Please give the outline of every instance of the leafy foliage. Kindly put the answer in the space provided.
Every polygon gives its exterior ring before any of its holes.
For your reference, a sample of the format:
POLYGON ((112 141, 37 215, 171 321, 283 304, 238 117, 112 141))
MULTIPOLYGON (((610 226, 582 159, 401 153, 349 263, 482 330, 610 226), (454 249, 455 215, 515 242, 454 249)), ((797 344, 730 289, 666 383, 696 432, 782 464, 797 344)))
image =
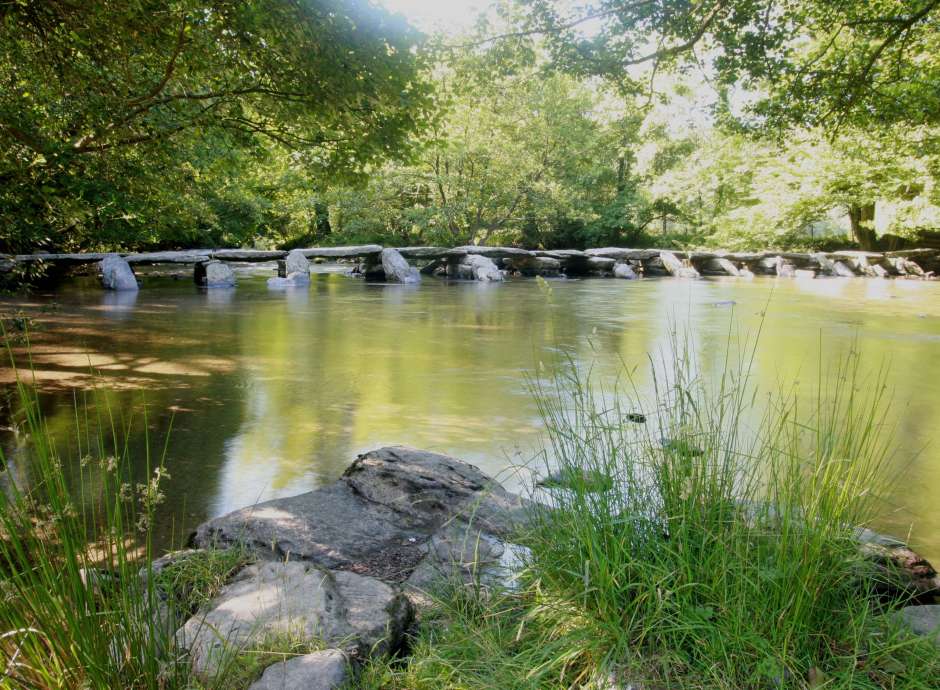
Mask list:
MULTIPOLYGON (((293 161, 321 174, 359 175, 373 162, 401 153, 410 135, 425 126, 431 102, 414 49, 420 37, 404 23, 363 0, 255 0, 244 2, 179 0, 173 2, 96 0, 92 2, 8 2, 0 12, 0 66, 6 86, 0 93, 0 176, 3 180, 1 221, 14 229, 3 243, 8 250, 36 243, 59 247, 163 241, 189 242, 206 226, 257 228, 270 194, 260 185, 233 183, 270 155, 272 143, 290 149, 293 161)), ((209 238, 226 241, 224 231, 209 238)))

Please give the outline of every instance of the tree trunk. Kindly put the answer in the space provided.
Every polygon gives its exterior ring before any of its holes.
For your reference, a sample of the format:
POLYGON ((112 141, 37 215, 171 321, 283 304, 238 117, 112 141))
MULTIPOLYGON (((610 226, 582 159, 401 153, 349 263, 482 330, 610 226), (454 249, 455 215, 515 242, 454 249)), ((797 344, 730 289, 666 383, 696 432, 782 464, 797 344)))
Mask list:
POLYGON ((871 203, 859 205, 854 204, 849 207, 849 216, 853 237, 862 250, 872 250, 876 248, 877 240, 877 235, 872 225, 875 217, 875 205, 871 203))

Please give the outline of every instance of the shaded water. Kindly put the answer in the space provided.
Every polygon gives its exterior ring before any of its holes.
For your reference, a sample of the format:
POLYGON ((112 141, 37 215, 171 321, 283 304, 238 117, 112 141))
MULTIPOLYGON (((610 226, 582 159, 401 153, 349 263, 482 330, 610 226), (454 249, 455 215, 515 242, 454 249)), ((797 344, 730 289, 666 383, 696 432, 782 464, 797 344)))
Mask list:
MULTIPOLYGON (((37 318, 31 354, 47 420, 65 448, 75 427, 75 408, 90 385, 104 387, 115 411, 147 402, 150 443, 158 455, 172 421, 167 450, 168 481, 158 537, 167 545, 205 519, 260 500, 302 492, 337 478, 357 453, 383 444, 401 443, 456 455, 513 484, 521 480, 506 469, 531 457, 540 432, 535 406, 525 386, 525 376, 565 351, 581 363, 594 363, 599 374, 613 376, 622 361, 636 369, 641 386, 649 384, 647 354, 667 347, 672 323, 692 333, 705 374, 716 373, 734 315, 734 330, 754 334, 767 310, 753 371, 755 383, 765 391, 803 379, 814 386, 819 353, 825 361, 843 355, 855 342, 872 367, 887 359, 895 404, 891 413, 898 441, 897 486, 883 529, 912 538, 927 556, 940 561, 940 327, 940 283, 869 280, 649 280, 634 282, 598 279, 550 282, 550 290, 530 279, 494 285, 427 280, 419 286, 374 285, 328 271, 314 275, 310 289, 270 292, 264 286, 270 267, 243 270, 237 290, 199 291, 188 278, 146 274, 140 294, 105 293, 90 279, 77 279, 53 293, 0 302, 5 311, 18 308, 37 318)), ((131 432, 132 452, 143 458, 143 416, 138 414, 131 432)), ((24 440, 7 433, 2 437, 7 457, 15 457, 24 440)), ((9 382, 9 367, 0 376, 9 382)))

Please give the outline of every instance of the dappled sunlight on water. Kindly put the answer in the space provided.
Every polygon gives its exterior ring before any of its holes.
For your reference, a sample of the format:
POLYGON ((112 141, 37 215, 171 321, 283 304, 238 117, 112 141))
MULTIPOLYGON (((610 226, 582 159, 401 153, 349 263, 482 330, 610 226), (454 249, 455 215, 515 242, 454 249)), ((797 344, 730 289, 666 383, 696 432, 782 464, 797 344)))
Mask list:
MULTIPOLYGON (((940 394, 934 384, 940 374, 940 283, 869 280, 593 280, 549 281, 550 291, 528 279, 493 285, 426 280, 419 286, 376 285, 328 272, 315 275, 309 290, 267 291, 261 269, 240 271, 237 290, 205 290, 165 275, 145 275, 139 294, 104 293, 89 279, 79 279, 52 294, 0 302, 0 310, 21 309, 34 319, 31 355, 49 424, 64 450, 74 450, 75 406, 84 407, 86 388, 104 389, 113 410, 147 407, 146 422, 131 422, 131 449, 142 459, 146 434, 157 458, 169 431, 166 460, 170 473, 160 539, 183 535, 203 518, 272 497, 300 493, 337 478, 357 453, 382 444, 401 443, 457 455, 516 486, 523 480, 509 468, 532 457, 541 429, 526 377, 569 357, 611 382, 627 369, 642 395, 652 390, 650 354, 669 350, 673 327, 687 330, 696 349, 695 371, 706 378, 720 375, 729 346, 734 359, 762 330, 753 365, 754 382, 764 391, 795 388, 797 395, 809 395, 817 379, 817 360, 833 361, 857 344, 872 367, 887 362, 895 405, 887 424, 895 425, 899 443, 898 482, 885 527, 904 536, 911 527, 917 544, 940 561, 940 446, 940 394)), ((0 369, 0 382, 10 383, 12 370, 0 369)), ((26 363, 25 347, 17 345, 17 360, 26 363)), ((8 438, 5 447, 16 455, 17 444, 8 438)))

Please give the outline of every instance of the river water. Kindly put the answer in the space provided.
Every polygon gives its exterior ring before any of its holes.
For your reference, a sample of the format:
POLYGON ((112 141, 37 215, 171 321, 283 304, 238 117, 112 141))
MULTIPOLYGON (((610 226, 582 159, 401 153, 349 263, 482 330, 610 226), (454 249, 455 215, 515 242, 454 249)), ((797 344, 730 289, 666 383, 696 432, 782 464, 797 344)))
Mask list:
MULTIPOLYGON (((563 353, 602 376, 614 376, 620 366, 635 367, 641 386, 649 382, 647 354, 668 348, 673 327, 689 333, 708 373, 716 370, 731 332, 753 336, 763 324, 752 372, 755 385, 765 392, 803 379, 815 381, 818 359, 828 363, 857 346, 870 368, 887 363, 893 405, 886 425, 894 428, 896 485, 879 528, 907 538, 929 558, 940 559, 940 283, 854 279, 780 280, 774 278, 681 280, 512 280, 499 285, 426 279, 420 286, 370 284, 318 265, 309 289, 274 292, 265 288, 271 267, 240 268, 237 290, 199 290, 188 275, 146 272, 139 294, 104 293, 91 278, 76 278, 52 292, 0 300, 0 309, 32 316, 32 364, 46 419, 68 463, 75 463, 76 408, 81 419, 90 388, 129 424, 128 442, 142 479, 145 445, 158 457, 166 443, 167 480, 157 536, 163 546, 179 541, 201 520, 268 498, 299 493, 336 479, 357 453, 385 444, 406 444, 455 455, 516 486, 525 476, 508 470, 531 457, 542 431, 525 378, 563 353)), ((6 431, 0 441, 15 470, 29 439, 6 431)), ((0 381, 8 384, 14 373, 0 368, 0 381)))

